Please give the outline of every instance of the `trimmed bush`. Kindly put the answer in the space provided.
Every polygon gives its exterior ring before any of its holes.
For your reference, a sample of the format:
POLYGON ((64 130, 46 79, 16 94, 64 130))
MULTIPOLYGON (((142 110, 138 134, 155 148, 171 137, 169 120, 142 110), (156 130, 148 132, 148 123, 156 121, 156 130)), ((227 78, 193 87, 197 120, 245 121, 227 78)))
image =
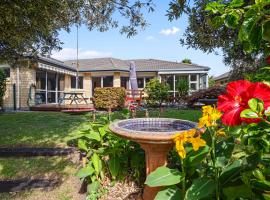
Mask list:
POLYGON ((219 95, 224 94, 226 90, 225 91, 225 86, 214 86, 207 89, 200 90, 187 97, 187 103, 189 107, 193 106, 199 99, 217 99, 219 95))
POLYGON ((146 84, 145 91, 147 93, 148 97, 146 100, 148 105, 151 106, 157 106, 161 107, 162 103, 166 102, 168 100, 169 94, 169 85, 165 83, 161 82, 160 82, 158 78, 153 78, 146 84))
POLYGON ((112 109, 123 108, 125 104, 125 88, 119 87, 107 87, 105 88, 95 88, 94 93, 94 102, 95 108, 100 109, 107 109, 111 108, 112 109))

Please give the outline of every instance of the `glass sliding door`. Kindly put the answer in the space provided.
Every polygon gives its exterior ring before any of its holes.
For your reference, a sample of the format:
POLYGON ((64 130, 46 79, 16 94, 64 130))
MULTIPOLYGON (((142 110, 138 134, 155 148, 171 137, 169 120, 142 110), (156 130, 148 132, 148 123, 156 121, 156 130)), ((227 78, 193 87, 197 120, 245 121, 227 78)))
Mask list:
POLYGON ((42 70, 37 70, 36 73, 36 95, 35 99, 37 104, 57 103, 61 95, 64 91, 64 76, 63 74, 59 74, 55 72, 50 72, 42 70))

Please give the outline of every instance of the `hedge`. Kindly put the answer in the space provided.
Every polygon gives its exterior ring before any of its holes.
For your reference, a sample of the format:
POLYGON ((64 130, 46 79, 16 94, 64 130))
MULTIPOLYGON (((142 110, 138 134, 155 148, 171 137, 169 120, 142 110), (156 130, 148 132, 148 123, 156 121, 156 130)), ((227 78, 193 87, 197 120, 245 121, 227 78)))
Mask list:
POLYGON ((192 107, 194 103, 195 103, 200 99, 217 99, 219 95, 224 94, 226 90, 225 91, 225 86, 215 86, 205 89, 199 90, 193 93, 189 96, 188 96, 186 100, 189 107, 192 107))
POLYGON ((107 87, 105 88, 95 88, 94 93, 94 105, 96 109, 107 109, 111 108, 112 109, 123 108, 125 104, 125 98, 126 94, 125 92, 125 88, 119 87, 107 87))

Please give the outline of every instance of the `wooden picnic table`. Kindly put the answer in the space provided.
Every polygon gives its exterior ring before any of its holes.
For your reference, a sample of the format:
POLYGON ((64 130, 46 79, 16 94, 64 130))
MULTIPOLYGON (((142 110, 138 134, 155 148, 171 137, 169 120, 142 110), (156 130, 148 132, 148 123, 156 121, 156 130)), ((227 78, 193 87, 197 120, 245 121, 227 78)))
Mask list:
POLYGON ((64 94, 62 98, 59 98, 59 105, 63 103, 66 100, 70 100, 70 102, 71 100, 70 105, 74 102, 77 104, 75 105, 78 105, 78 101, 82 101, 82 100, 87 104, 88 104, 87 100, 88 99, 83 96, 83 92, 79 92, 73 91, 75 92, 64 92, 64 94))

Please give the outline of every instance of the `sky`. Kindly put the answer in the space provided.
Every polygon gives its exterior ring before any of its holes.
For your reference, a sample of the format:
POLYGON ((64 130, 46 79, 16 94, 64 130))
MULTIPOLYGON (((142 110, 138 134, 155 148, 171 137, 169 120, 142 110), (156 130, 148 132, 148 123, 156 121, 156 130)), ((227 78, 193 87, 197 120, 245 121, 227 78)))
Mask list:
MULTIPOLYGON (((136 36, 129 38, 119 33, 119 29, 111 29, 106 32, 90 31, 84 26, 79 27, 79 59, 103 57, 112 57, 122 59, 150 59, 148 58, 180 62, 185 58, 189 58, 194 63, 204 66, 210 67, 211 69, 209 74, 216 76, 226 72, 230 69, 224 65, 222 55, 206 54, 199 50, 191 49, 187 49, 187 47, 180 44, 179 40, 182 36, 188 23, 186 15, 177 21, 169 22, 167 17, 165 15, 168 8, 169 1, 159 0, 155 0, 155 12, 151 13, 145 13, 145 17, 150 25, 144 30, 140 31, 136 36)), ((59 36, 61 41, 64 43, 60 52, 53 52, 51 56, 62 61, 76 58, 76 28, 72 27, 70 34, 62 30, 59 36)), ((126 22, 126 21, 119 17, 119 21, 120 25, 126 22)))

